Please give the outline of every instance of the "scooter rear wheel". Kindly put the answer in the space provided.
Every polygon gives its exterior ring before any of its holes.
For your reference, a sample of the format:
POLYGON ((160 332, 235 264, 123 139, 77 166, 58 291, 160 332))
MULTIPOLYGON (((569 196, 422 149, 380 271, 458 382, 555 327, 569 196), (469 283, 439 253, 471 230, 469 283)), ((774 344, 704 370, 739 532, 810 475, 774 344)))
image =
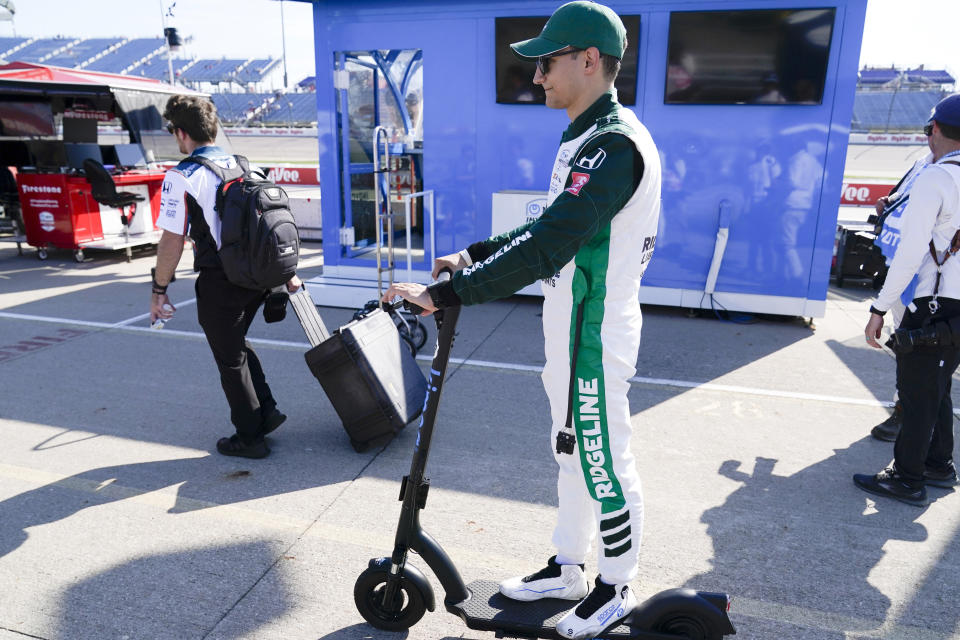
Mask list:
POLYGON ((404 577, 400 577, 400 584, 391 604, 387 607, 383 601, 388 575, 386 571, 378 567, 366 569, 358 578, 355 584, 354 595, 356 607, 365 620, 376 628, 389 631, 401 631, 410 628, 420 620, 426 611, 426 601, 424 596, 413 582, 404 577))
POLYGON ((658 624, 656 630, 663 633, 673 634, 680 638, 685 638, 689 640, 722 640, 722 634, 711 634, 706 625, 700 619, 687 615, 677 615, 669 618, 658 624))

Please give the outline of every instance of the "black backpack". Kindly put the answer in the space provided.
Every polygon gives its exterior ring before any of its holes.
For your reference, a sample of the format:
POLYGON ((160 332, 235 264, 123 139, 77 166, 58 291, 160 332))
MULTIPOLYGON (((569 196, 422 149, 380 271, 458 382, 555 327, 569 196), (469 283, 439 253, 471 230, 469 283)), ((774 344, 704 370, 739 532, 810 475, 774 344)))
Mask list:
POLYGON ((215 209, 221 221, 221 247, 217 252, 228 280, 234 284, 248 289, 265 290, 284 284, 294 275, 298 263, 300 242, 297 226, 289 208, 288 197, 283 189, 256 172, 251 172, 246 157, 236 155, 237 169, 224 169, 209 159, 201 156, 191 156, 190 160, 202 165, 217 175, 221 182, 217 191, 215 209))

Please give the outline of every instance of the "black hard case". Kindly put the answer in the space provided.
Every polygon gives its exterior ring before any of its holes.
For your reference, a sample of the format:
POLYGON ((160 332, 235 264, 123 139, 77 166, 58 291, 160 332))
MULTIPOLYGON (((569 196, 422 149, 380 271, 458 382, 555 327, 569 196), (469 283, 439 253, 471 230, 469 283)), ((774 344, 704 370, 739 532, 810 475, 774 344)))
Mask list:
POLYGON ((870 232, 847 229, 841 229, 838 242, 836 262, 833 269, 838 287, 843 287, 847 278, 863 278, 872 280, 875 289, 880 289, 884 282, 888 268, 880 249, 874 244, 875 236, 870 232))
MULTIPOLYGON (((410 350, 401 338, 393 321, 386 312, 377 310, 360 320, 351 322, 306 352, 305 359, 310 370, 320 383, 338 414, 355 450, 363 451, 373 444, 385 442, 420 415, 426 393, 426 381, 410 350)), ((301 316, 304 306, 293 305, 305 328, 308 324, 301 316)))

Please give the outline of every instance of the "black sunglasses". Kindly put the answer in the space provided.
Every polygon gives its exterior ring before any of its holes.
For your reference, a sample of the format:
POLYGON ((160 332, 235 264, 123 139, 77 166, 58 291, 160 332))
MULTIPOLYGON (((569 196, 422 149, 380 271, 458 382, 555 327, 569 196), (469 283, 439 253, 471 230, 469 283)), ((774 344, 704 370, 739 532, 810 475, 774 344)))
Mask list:
POLYGON ((171 123, 167 123, 166 127, 167 131, 171 134, 173 134, 177 128, 176 126, 171 123))
POLYGON ((932 122, 927 124, 923 127, 923 132, 925 136, 929 137, 932 135, 934 126, 932 122))
POLYGON ((542 76, 548 75, 550 68, 550 59, 563 56, 584 50, 577 48, 571 48, 562 51, 537 57, 536 62, 537 68, 542 76))

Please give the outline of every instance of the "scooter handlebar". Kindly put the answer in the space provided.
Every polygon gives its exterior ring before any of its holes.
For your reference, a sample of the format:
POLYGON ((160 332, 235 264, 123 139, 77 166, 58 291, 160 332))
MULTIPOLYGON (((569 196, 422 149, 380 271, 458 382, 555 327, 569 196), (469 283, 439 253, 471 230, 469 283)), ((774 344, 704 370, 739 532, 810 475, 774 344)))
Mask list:
MULTIPOLYGON (((402 298, 392 302, 381 302, 381 309, 387 312, 398 309, 402 307, 411 314, 418 315, 422 314, 426 310, 419 306, 402 298)), ((438 275, 437 281, 440 282, 448 280, 452 277, 453 270, 448 267, 444 267, 438 275)))
POLYGON ((398 309, 404 305, 405 300, 401 298, 397 300, 392 302, 381 301, 380 306, 381 310, 389 313, 394 310, 398 309))

